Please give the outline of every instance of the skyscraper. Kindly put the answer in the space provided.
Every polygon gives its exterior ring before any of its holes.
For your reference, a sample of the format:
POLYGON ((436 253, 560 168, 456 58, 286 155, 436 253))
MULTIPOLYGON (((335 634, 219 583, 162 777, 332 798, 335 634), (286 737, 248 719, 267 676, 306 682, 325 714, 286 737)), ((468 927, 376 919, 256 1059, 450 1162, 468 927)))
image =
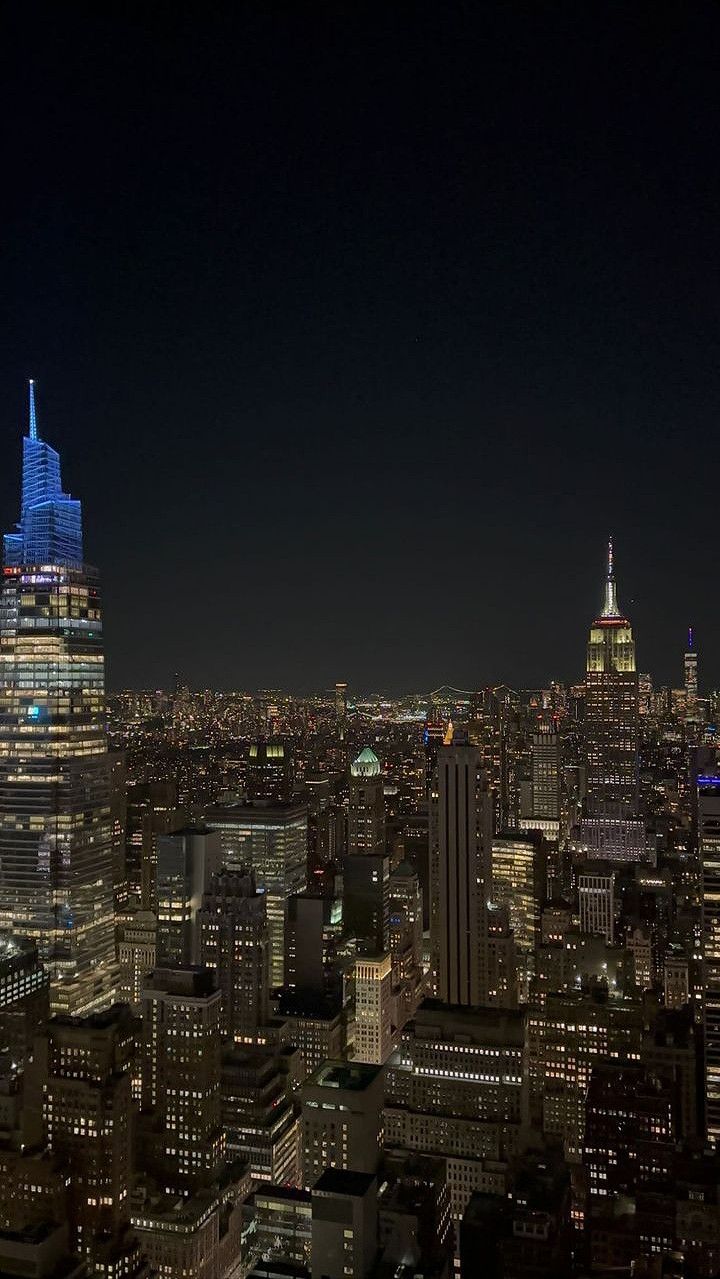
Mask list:
POLYGON ((613 555, 613 542, 609 541, 604 603, 601 613, 592 623, 587 650, 586 697, 586 750, 588 810, 593 813, 602 812, 608 803, 634 809, 637 804, 638 778, 638 678, 635 659, 635 647, 630 623, 620 611, 617 600, 613 555))
POLYGON ((62 1157, 69 1177, 68 1214, 72 1240, 78 1252, 93 1255, 98 1245, 109 1238, 121 1239, 129 1224, 133 1170, 132 1147, 133 1110, 131 1084, 137 1049, 138 1023, 125 1005, 117 1004, 110 1009, 85 1019, 61 1017, 52 1019, 37 1048, 46 1073, 44 1111, 49 1149, 62 1157))
POLYGON ((157 945, 158 964, 167 966, 200 963, 200 926, 198 915, 203 902, 203 894, 208 890, 213 876, 221 870, 222 854, 219 834, 205 826, 196 825, 174 833, 159 836, 157 844, 157 900, 158 904, 157 945))
POLYGON ((281 741, 270 741, 263 738, 250 744, 248 750, 246 780, 247 794, 250 801, 263 800, 281 802, 290 802, 293 793, 294 773, 293 758, 286 744, 281 741))
POLYGON ((543 823, 542 829, 548 830, 546 823, 556 823, 559 830, 560 808, 560 749, 558 733, 555 725, 542 722, 532 737, 531 755, 532 775, 532 816, 543 823))
POLYGON ((38 437, 33 386, 31 381, 29 429, 24 439, 20 520, 15 531, 4 536, 3 590, 0 599, 0 925, 35 939, 52 978, 51 1000, 54 1010, 84 1014, 110 1003, 115 980, 114 949, 113 856, 110 796, 110 767, 104 717, 104 665, 99 588, 96 571, 84 565, 80 503, 62 491, 59 453, 38 437))
POLYGON ((213 875, 209 886, 204 893, 198 919, 200 938, 200 959, 202 966, 215 972, 221 992, 221 1038, 241 1042, 251 1040, 269 1019, 269 942, 266 895, 257 891, 254 874, 229 871, 223 871, 213 875))
POLYGON ((698 657, 694 635, 694 628, 689 626, 687 648, 684 657, 685 709, 685 716, 688 721, 692 721, 698 718, 698 657))
POLYGON ((142 1072, 142 1108, 153 1121, 145 1135, 144 1154, 149 1170, 182 1195, 213 1181, 224 1156, 225 1143, 220 1120, 221 995, 214 972, 188 967, 175 969, 158 968, 148 975, 142 992, 144 1036, 142 1072))
POLYGON ((371 748, 366 747, 351 764, 348 818, 348 850, 352 854, 365 852, 371 854, 385 852, 385 809, 382 772, 377 756, 371 748))
POLYGON ((308 825, 307 810, 304 805, 257 801, 246 805, 213 806, 207 809, 205 820, 211 828, 220 832, 224 866, 229 870, 254 871, 258 889, 266 894, 270 947, 271 985, 280 987, 284 982, 285 935, 288 897, 307 888, 307 851, 308 825))
POLYGON ((720 775, 707 775, 698 777, 699 848, 702 872, 702 943, 704 974, 705 1068, 706 1122, 707 1136, 716 1144, 720 1138, 720 775))
POLYGON ((437 766, 437 798, 433 800, 431 812, 431 938, 438 997, 444 1002, 455 1005, 476 1005, 487 1003, 487 931, 486 908, 491 891, 493 803, 479 748, 455 743, 439 749, 437 766))
POLYGON ((393 1036, 391 1011, 392 1001, 392 965, 390 953, 374 957, 362 956, 356 960, 355 971, 356 1010, 355 1015, 355 1058, 361 1062, 385 1064, 393 1047, 393 1036))
POLYGON ((347 692, 348 686, 346 682, 337 682, 335 686, 335 706, 336 728, 338 740, 341 745, 345 743, 347 730, 347 692))

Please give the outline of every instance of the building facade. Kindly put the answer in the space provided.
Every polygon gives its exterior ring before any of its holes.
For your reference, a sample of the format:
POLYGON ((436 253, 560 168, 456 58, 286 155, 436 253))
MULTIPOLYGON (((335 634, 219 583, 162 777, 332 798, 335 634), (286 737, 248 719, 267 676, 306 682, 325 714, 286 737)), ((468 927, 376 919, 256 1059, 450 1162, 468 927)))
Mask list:
POLYGON ((96 571, 84 565, 80 503, 62 491, 59 454, 38 436, 32 382, 29 430, 24 439, 20 522, 4 539, 3 589, 0 598, 0 927, 35 940, 51 975, 51 997, 54 1010, 83 1014, 110 1004, 116 982, 114 920, 114 856, 112 839, 110 765, 105 724, 105 684, 100 590, 96 571))
POLYGON ((633 635, 629 621, 622 614, 618 606, 614 570, 612 540, 609 544, 604 604, 600 614, 592 623, 587 649, 585 728, 587 803, 589 813, 602 812, 606 804, 620 804, 632 810, 638 805, 638 682, 633 635))
POLYGON ((487 1002, 488 983, 486 910, 491 891, 493 802, 479 749, 464 743, 440 747, 437 762, 437 787, 431 807, 431 940, 437 995, 444 1002, 455 1005, 479 1005, 487 1002))

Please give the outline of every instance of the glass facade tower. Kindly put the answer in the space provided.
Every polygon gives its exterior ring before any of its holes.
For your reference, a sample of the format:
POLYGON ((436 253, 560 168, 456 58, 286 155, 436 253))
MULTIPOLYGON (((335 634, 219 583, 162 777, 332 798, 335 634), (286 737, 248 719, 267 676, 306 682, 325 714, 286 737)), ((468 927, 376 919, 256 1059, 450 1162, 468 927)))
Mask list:
POLYGON ((37 437, 33 388, 31 382, 29 434, 24 438, 21 518, 16 531, 5 536, 2 593, 0 597, 0 927, 34 938, 51 974, 52 1009, 81 1015, 106 1005, 112 996, 115 977, 112 839, 110 805, 110 769, 105 726, 103 642, 99 588, 96 572, 83 564, 80 504, 62 492, 58 453, 37 437))

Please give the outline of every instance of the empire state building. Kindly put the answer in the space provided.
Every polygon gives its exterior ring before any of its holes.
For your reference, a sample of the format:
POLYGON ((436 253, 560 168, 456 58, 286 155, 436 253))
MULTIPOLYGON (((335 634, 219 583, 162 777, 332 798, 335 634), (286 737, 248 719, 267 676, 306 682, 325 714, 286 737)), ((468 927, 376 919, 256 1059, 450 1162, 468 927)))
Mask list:
POLYGON ((638 793, 638 678, 636 670, 635 647, 630 623, 619 609, 614 572, 613 543, 609 541, 603 610, 592 623, 587 650, 585 728, 587 783, 587 809, 590 814, 600 814, 618 806, 636 812, 638 793))
POLYGON ((105 725, 103 641, 97 572, 83 563, 81 504, 62 490, 59 454, 38 436, 32 381, 28 433, 24 438, 20 519, 14 531, 4 536, 3 578, 0 599, 0 928, 35 939, 51 976, 51 1002, 54 1011, 84 1014, 110 1003, 115 977, 112 853, 110 813, 110 776, 105 725))

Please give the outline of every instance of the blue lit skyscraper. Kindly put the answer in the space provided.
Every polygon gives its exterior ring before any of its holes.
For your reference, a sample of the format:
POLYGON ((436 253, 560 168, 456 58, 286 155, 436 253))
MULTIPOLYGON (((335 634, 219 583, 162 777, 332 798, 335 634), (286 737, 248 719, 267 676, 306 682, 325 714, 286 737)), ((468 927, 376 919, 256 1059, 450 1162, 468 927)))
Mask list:
POLYGON ((51 973, 51 1000, 54 1010, 81 1014, 108 1003, 115 982, 112 843, 110 816, 110 774, 104 718, 104 664, 99 591, 96 572, 83 564, 80 503, 62 492, 59 455, 37 435, 33 386, 31 382, 29 432, 24 439, 21 511, 16 531, 5 536, 2 593, 0 597, 0 927, 35 938, 51 973))
POLYGON ((83 559, 82 542, 81 503, 62 492, 59 454, 51 446, 37 436, 34 383, 31 379, 29 386, 29 430, 23 441, 23 457, 21 515, 16 532, 4 536, 4 566, 34 565, 51 563, 80 567, 83 559))

